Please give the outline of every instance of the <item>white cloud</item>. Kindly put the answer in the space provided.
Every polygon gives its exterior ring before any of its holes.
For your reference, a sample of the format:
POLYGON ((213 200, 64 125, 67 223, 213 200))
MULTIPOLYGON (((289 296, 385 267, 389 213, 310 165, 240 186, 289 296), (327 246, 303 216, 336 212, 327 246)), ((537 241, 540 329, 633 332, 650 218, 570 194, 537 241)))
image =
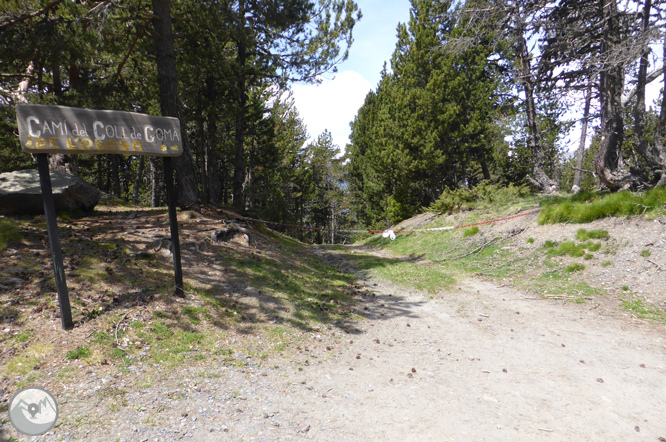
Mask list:
POLYGON ((372 88, 371 84, 362 76, 358 73, 353 71, 345 71, 330 79, 324 79, 320 85, 310 85, 296 84, 292 88, 296 106, 307 127, 310 139, 313 140, 326 129, 332 133, 333 140, 343 151, 349 140, 350 129, 349 124, 354 118, 358 110, 362 105, 367 94, 372 88))

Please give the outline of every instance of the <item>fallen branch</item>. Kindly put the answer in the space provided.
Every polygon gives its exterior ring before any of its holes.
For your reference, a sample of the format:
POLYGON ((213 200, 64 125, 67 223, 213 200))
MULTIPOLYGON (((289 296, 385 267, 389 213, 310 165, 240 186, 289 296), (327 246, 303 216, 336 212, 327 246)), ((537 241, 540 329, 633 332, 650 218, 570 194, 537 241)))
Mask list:
POLYGON ((662 270, 661 266, 657 263, 651 260, 647 259, 647 261, 655 265, 658 269, 660 271, 662 270))
POLYGON ((118 337, 118 333, 119 327, 123 322, 130 312, 129 311, 125 313, 125 314, 121 319, 116 325, 115 330, 115 335, 116 343, 118 346, 120 345, 118 337))

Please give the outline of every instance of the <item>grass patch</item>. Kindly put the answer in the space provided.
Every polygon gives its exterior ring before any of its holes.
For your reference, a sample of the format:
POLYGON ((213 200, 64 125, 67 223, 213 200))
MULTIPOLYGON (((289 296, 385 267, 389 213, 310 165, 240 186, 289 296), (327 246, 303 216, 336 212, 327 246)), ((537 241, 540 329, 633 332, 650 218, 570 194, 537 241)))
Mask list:
POLYGON ((13 336, 14 341, 18 343, 23 343, 29 341, 34 335, 32 331, 28 330, 25 330, 13 336))
POLYGON ((73 360, 83 359, 87 358, 92 354, 90 348, 87 346, 80 346, 75 349, 68 351, 66 355, 66 359, 73 360))
POLYGON ((585 265, 578 263, 573 263, 569 265, 565 268, 566 273, 567 272, 570 273, 582 271, 585 269, 585 265))
POLYGON ((444 267, 434 264, 416 264, 407 260, 395 258, 387 258, 355 254, 348 254, 347 257, 355 261, 357 267, 364 271, 381 278, 389 280, 399 285, 413 287, 419 290, 423 290, 433 294, 449 288, 454 284, 455 280, 450 272, 444 267))
POLYGON ((9 360, 5 366, 4 371, 8 374, 12 374, 25 375, 33 371, 35 367, 40 365, 40 360, 35 356, 28 354, 24 353, 16 356, 9 360))
POLYGON ((648 249, 644 249, 646 250, 642 250, 640 254, 641 254, 641 256, 646 258, 651 256, 651 251, 648 249))
POLYGON ((473 236, 479 233, 479 231, 480 231, 478 226, 473 226, 463 231, 463 238, 473 236))
POLYGON ((623 301, 622 304, 624 310, 629 311, 633 313, 639 318, 644 319, 648 319, 657 321, 662 322, 666 322, 666 315, 658 307, 654 306, 646 305, 643 301, 639 300, 632 301, 623 301))
POLYGON ((7 219, 0 219, 0 251, 7 247, 9 243, 13 241, 20 240, 22 236, 18 228, 7 219))
POLYGON ((599 250, 601 247, 601 243, 594 243, 590 242, 577 244, 573 241, 567 241, 560 244, 549 241, 548 240, 544 246, 547 250, 547 257, 561 256, 582 257, 587 260, 592 259, 592 255, 586 252, 586 250, 594 252, 599 250))
POLYGON ((560 202, 554 202, 545 205, 541 211, 538 220, 539 224, 550 224, 567 222, 578 223, 588 223, 598 219, 614 216, 626 216, 648 214, 666 205, 666 188, 654 188, 638 195, 628 191, 596 196, 586 195, 587 199, 581 199, 576 195, 560 202))
POLYGON ((528 238, 526 241, 527 244, 531 244, 535 242, 534 238, 528 238))
POLYGON ((201 323, 200 315, 204 315, 208 313, 205 307, 199 307, 185 306, 181 308, 181 314, 188 317, 192 324, 197 325, 201 323))
POLYGON ((608 240, 610 237, 607 231, 601 229, 590 231, 585 230, 587 229, 579 229, 576 234, 576 238, 580 241, 586 241, 590 239, 601 239, 608 240))
POLYGON ((608 267, 612 265, 612 262, 607 260, 603 260, 605 261, 602 261, 601 266, 604 267, 608 267))

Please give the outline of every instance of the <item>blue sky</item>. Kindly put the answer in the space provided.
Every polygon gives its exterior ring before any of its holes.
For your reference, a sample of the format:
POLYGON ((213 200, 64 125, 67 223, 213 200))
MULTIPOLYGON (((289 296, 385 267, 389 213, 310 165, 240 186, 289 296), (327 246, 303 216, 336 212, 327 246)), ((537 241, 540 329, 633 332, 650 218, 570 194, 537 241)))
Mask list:
POLYGON ((347 143, 350 130, 349 126, 369 91, 376 88, 384 62, 389 62, 396 43, 396 28, 399 23, 406 23, 409 19, 410 0, 355 0, 364 16, 354 29, 354 40, 347 60, 338 66, 338 74, 327 74, 320 85, 308 85, 296 84, 292 86, 297 108, 307 127, 311 139, 315 139, 325 129, 332 133, 334 142, 343 150, 347 143))

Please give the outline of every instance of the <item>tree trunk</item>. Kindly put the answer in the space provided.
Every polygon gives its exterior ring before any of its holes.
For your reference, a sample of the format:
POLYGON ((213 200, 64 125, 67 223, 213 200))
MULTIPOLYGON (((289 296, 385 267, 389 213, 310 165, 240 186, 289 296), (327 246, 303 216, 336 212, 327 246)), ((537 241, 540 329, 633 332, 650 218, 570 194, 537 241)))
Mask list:
MULTIPOLYGON (((624 125, 621 98, 624 85, 624 71, 621 65, 608 64, 600 73, 600 83, 599 87, 601 108, 601 136, 599 150, 595 162, 595 168, 602 184, 611 189, 627 188, 636 181, 629 170, 625 168, 621 147, 624 140, 624 125)), ((619 37, 619 20, 616 0, 600 0, 604 21, 604 30, 601 45, 601 54, 609 54, 617 46, 619 37)))
POLYGON ((142 181, 142 177, 144 168, 145 158, 144 156, 140 156, 139 159, 138 169, 137 172, 133 188, 132 202, 134 205, 138 205, 139 201, 138 202, 139 188, 142 181))
POLYGON ((150 195, 151 207, 158 207, 160 202, 160 191, 159 193, 160 186, 160 182, 159 178, 157 165, 157 161, 156 157, 150 156, 150 164, 151 168, 150 175, 151 184, 150 191, 150 195))
POLYGON ((97 186, 100 191, 103 187, 103 156, 101 155, 97 155, 97 186))
POLYGON ((534 96, 534 81, 532 77, 532 73, 530 61, 531 56, 528 52, 527 43, 524 37, 521 34, 519 46, 519 56, 521 64, 520 73, 520 82, 525 94, 525 104, 527 120, 528 138, 528 147, 532 154, 533 177, 528 175, 527 178, 530 183, 544 193, 549 194, 559 190, 559 185, 546 174, 544 169, 545 157, 545 153, 540 138, 538 127, 538 119, 534 96))
POLYGON ((207 174, 206 160, 207 142, 205 134, 205 121, 202 112, 199 112, 198 118, 199 134, 200 136, 198 141, 199 145, 197 150, 198 154, 200 177, 202 200, 204 204, 209 204, 209 190, 207 174))
POLYGON ((238 101, 237 103, 235 127, 235 142, 236 146, 234 170, 233 197, 233 201, 234 207, 238 210, 243 210, 245 206, 243 190, 245 182, 245 161, 244 154, 245 132, 245 112, 247 100, 245 70, 245 65, 247 58, 247 52, 245 36, 245 25, 246 27, 245 15, 244 0, 239 0, 239 20, 237 58, 238 73, 237 86, 238 101))
POLYGON ((591 85, 588 85, 586 93, 584 112, 582 123, 581 137, 579 147, 577 153, 577 167, 574 173, 574 179, 571 193, 578 193, 580 189, 581 180, 584 157, 586 141, 590 107, 591 103, 591 85))
POLYGON ((162 115, 179 118, 180 122, 183 148, 183 155, 179 157, 174 157, 172 161, 176 174, 179 207, 186 209, 192 209, 199 212, 196 177, 191 152, 187 140, 186 131, 186 125, 181 115, 179 103, 176 63, 173 41, 172 26, 170 11, 170 0, 152 0, 153 12, 154 16, 153 20, 159 88, 160 92, 160 102, 162 115))
POLYGON ((207 128, 209 133, 207 138, 208 144, 208 148, 206 152, 206 160, 209 196, 210 203, 215 206, 220 205, 220 196, 221 186, 217 150, 217 124, 215 114, 211 112, 208 115, 208 121, 207 128))
MULTIPOLYGON (((666 186, 666 142, 664 141, 666 138, 666 91, 662 93, 662 101, 659 119, 655 131, 655 145, 654 149, 660 166, 661 177, 656 186, 666 186)), ((663 54, 666 58, 666 38, 664 38, 663 49, 663 54)), ((666 69, 664 72, 664 84, 666 84, 666 69)))
POLYGON ((115 197, 120 198, 121 194, 119 166, 119 159, 117 155, 110 155, 111 163, 111 167, 109 172, 110 174, 111 188, 111 192, 115 197))

